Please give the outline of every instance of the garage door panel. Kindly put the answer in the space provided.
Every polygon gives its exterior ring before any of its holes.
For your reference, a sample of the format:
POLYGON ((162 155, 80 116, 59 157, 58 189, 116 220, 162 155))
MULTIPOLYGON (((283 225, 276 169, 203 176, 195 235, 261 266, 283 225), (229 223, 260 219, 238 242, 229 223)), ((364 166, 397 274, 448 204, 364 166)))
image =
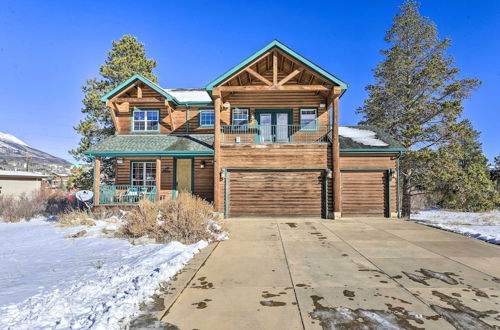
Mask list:
POLYGON ((342 214, 346 216, 375 216, 379 217, 386 216, 387 211, 386 202, 386 196, 387 196, 385 171, 345 171, 341 172, 342 214))
POLYGON ((229 172, 229 188, 228 192, 229 216, 261 215, 262 216, 304 216, 321 217, 323 196, 323 180, 321 171, 302 171, 233 171, 229 172))

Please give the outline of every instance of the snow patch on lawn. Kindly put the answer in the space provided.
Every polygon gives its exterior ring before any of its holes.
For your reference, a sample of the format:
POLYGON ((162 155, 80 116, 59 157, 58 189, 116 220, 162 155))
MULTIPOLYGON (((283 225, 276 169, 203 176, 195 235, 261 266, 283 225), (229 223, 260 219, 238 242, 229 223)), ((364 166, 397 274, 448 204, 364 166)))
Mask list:
POLYGON ((359 143, 370 146, 387 146, 388 144, 381 140, 376 138, 376 133, 372 131, 368 130, 349 127, 341 126, 339 129, 339 135, 344 137, 349 138, 359 143))
POLYGON ((102 237, 102 229, 106 228, 111 231, 122 224, 96 221, 96 226, 60 228, 46 220, 38 219, 29 222, 11 223, 0 223, 0 255, 2 262, 0 269, 0 328, 24 329, 41 328, 86 328, 116 329, 123 328, 138 312, 140 303, 146 300, 156 292, 160 283, 167 281, 179 271, 201 249, 207 246, 207 242, 203 241, 190 245, 184 245, 178 242, 172 242, 168 244, 132 245, 125 239, 111 239, 102 237), (65 238, 83 229, 88 231, 87 236, 76 239, 65 238))
POLYGON ((431 226, 455 232, 496 244, 500 244, 500 210, 479 213, 446 211, 437 209, 433 209, 429 210, 424 210, 411 215, 411 220, 431 226))

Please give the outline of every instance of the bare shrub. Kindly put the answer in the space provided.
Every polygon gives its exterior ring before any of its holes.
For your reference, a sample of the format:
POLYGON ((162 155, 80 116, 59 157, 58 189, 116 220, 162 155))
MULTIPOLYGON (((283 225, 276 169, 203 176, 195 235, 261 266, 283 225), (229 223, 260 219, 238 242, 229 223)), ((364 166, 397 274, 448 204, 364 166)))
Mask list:
POLYGON ((62 213, 56 217, 58 225, 62 227, 73 226, 94 226, 96 223, 92 220, 96 217, 91 211, 83 210, 72 210, 62 213))
POLYGON ((186 193, 180 193, 178 197, 174 200, 167 200, 156 202, 151 202, 147 200, 140 201, 138 208, 125 216, 126 224, 122 229, 122 233, 127 237, 136 238, 144 236, 148 236, 155 239, 158 243, 163 243, 175 240, 183 243, 190 244, 202 240, 212 240, 217 239, 217 235, 223 232, 224 228, 215 220, 216 216, 212 204, 196 196, 186 193))
POLYGON ((43 215, 46 209, 47 201, 43 195, 36 193, 32 194, 23 194, 17 197, 5 195, 0 195, 0 218, 5 222, 18 222, 22 220, 29 220, 33 217, 43 215))
POLYGON ((47 202, 46 213, 50 215, 55 215, 70 211, 70 210, 74 210, 78 209, 78 202, 74 194, 69 193, 65 192, 57 192, 47 196, 47 202))

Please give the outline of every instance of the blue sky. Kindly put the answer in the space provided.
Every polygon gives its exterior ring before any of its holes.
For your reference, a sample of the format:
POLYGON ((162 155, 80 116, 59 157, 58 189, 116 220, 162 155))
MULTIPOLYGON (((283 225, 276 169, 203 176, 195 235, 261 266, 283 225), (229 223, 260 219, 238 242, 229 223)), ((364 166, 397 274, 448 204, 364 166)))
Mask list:
MULTIPOLYGON (((379 50, 386 47, 383 38, 401 1, 232 1, 228 2, 200 1, 94 1, 22 1, 1 0, 0 5, 0 131, 15 135, 35 147, 64 158, 71 159, 67 151, 77 145, 79 138, 73 129, 81 117, 81 87, 87 78, 95 77, 113 41, 125 34, 135 35, 146 44, 147 55, 159 62, 155 71, 162 87, 201 87, 275 38, 350 84, 350 88, 340 101, 340 124, 356 124, 359 119, 355 112, 366 97, 364 87, 373 81, 372 69, 381 59, 379 50)), ((440 35, 450 37, 454 43, 448 53, 455 57, 457 66, 462 69, 460 77, 475 77, 483 81, 483 85, 465 104, 464 116, 472 121, 474 127, 482 132, 481 138, 486 156, 491 160, 500 153, 500 41, 500 1, 475 1, 472 7, 471 1, 436 1, 424 0, 420 12, 437 23, 440 35)))

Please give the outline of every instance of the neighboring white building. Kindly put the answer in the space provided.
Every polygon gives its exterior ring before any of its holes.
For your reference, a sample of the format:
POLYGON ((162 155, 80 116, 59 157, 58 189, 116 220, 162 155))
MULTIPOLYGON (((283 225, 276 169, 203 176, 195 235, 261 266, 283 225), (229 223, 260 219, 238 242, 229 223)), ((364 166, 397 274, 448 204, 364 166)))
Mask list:
POLYGON ((16 171, 4 171, 0 170, 0 195, 4 195, 19 196, 24 193, 25 194, 29 194, 41 191, 42 187, 42 180, 48 176, 43 174, 34 172, 16 171))

